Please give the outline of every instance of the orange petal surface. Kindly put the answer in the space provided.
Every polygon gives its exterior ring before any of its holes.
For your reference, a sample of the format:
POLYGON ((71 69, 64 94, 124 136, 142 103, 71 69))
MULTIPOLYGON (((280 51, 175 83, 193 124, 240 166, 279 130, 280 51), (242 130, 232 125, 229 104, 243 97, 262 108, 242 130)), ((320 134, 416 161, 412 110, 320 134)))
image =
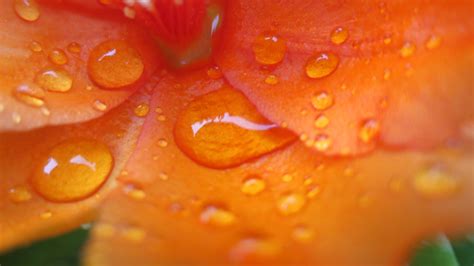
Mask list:
POLYGON ((132 151, 144 119, 134 115, 134 109, 148 99, 145 95, 136 95, 116 109, 96 120, 80 124, 66 126, 48 127, 20 133, 1 133, 0 138, 0 206, 0 230, 2 234, 0 245, 1 251, 42 238, 65 232, 91 220, 95 214, 95 208, 102 200, 105 194, 115 186, 115 177, 119 174, 132 151))
MULTIPOLYGON (((323 157, 300 142, 278 149, 235 167, 217 171, 194 161, 176 145, 174 136, 179 116, 189 108, 189 104, 202 95, 222 88, 222 81, 207 81, 202 74, 196 73, 181 78, 165 75, 155 89, 149 114, 136 149, 119 180, 120 185, 105 203, 94 229, 85 256, 85 265, 138 264, 142 265, 223 264, 248 264, 253 263, 303 265, 321 264, 356 265, 379 264, 383 265, 404 264, 411 248, 421 238, 436 232, 456 233, 471 228, 474 224, 472 197, 474 190, 472 158, 472 151, 464 147, 442 148, 430 153, 377 151, 366 157, 334 160, 323 157)), ((212 110, 220 105, 210 104, 202 109, 212 110)))
POLYGON ((358 154, 373 149, 378 139, 388 146, 419 148, 431 147, 457 135, 459 122, 472 119, 472 81, 474 21, 470 13, 471 5, 468 1, 445 2, 407 1, 402 0, 381 2, 370 1, 291 1, 283 5, 271 0, 261 1, 229 1, 223 32, 222 46, 215 58, 231 85, 243 91, 264 115, 274 122, 283 123, 300 135, 307 145, 327 154, 335 155, 358 154))
POLYGON ((96 1, 41 1, 1 0, 0 27, 2 31, 0 38, 0 130, 24 130, 49 125, 67 124, 89 120, 99 116, 118 105, 144 84, 146 80, 159 66, 158 52, 148 33, 118 11, 112 11, 102 6, 96 1), (113 73, 122 73, 119 77, 113 73))

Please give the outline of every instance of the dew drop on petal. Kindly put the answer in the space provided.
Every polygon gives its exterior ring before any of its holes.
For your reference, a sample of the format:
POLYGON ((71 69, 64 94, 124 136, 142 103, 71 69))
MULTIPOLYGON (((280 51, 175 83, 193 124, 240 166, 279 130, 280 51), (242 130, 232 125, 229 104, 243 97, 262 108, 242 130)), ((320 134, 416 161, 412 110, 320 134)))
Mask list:
POLYGON ((273 75, 268 75, 265 79, 265 83, 269 85, 274 85, 278 84, 279 81, 277 76, 273 75))
POLYGON ((122 231, 122 235, 125 239, 130 241, 133 242, 139 242, 143 241, 146 236, 146 232, 142 229, 138 227, 127 227, 122 231))
POLYGON ((100 100, 95 100, 93 103, 93 108, 97 110, 97 111, 101 111, 102 112, 106 111, 108 107, 105 103, 100 100))
POLYGON ((107 89, 115 89, 130 85, 138 81, 144 72, 144 64, 139 53, 125 41, 118 41, 106 41, 96 46, 91 52, 88 61, 88 72, 91 79, 98 85, 107 89))
POLYGON ((266 185, 265 181, 264 180, 260 178, 255 176, 251 176, 251 177, 245 179, 242 184, 241 189, 242 192, 247 195, 256 195, 260 193, 265 189, 266 185))
POLYGON ((27 202, 28 201, 33 197, 27 187, 23 186, 16 186, 11 188, 8 191, 8 195, 11 201, 15 203, 27 202))
POLYGON ((429 37, 425 45, 427 49, 432 50, 438 48, 441 44, 441 37, 433 35, 429 37))
POLYGON ((49 60, 53 63, 57 65, 63 65, 67 63, 68 61, 67 55, 60 49, 55 49, 51 51, 49 55, 49 60))
POLYGON ((332 144, 332 140, 331 139, 328 135, 324 134, 319 134, 321 135, 317 135, 314 141, 314 145, 313 143, 315 149, 321 152, 326 151, 330 148, 332 144))
POLYGON ((334 29, 331 34, 331 40, 333 43, 338 45, 343 43, 347 40, 349 33, 347 29, 341 27, 337 27, 339 28, 334 29))
POLYGON ((401 57, 403 58, 407 58, 413 55, 416 49, 415 45, 413 43, 409 42, 405 42, 401 48, 399 52, 401 57))
POLYGON ((34 84, 24 83, 25 84, 21 84, 15 88, 13 94, 17 100, 30 106, 36 107, 40 107, 44 105, 45 103, 43 97, 44 99, 45 94, 44 90, 34 84))
POLYGON ((305 69, 306 75, 311 78, 315 78, 316 79, 325 77, 329 75, 335 71, 339 63, 339 58, 335 54, 327 52, 322 52, 310 57, 306 64, 305 69))
POLYGON ((37 0, 15 0, 14 3, 14 9, 17 15, 22 19, 26 21, 31 22, 35 21, 39 18, 41 13, 40 12, 39 6, 36 1, 37 0))
POLYGON ((232 225, 235 222, 236 218, 234 214, 226 209, 223 208, 218 206, 212 205, 207 205, 202 211, 199 218, 201 223, 220 227, 232 225))
POLYGON ((42 52, 43 50, 43 49, 40 43, 35 41, 32 41, 29 46, 30 50, 36 53, 42 52))
POLYGON ((288 183, 292 181, 293 180, 293 176, 290 174, 284 174, 281 179, 283 180, 281 181, 288 183))
POLYGON ((321 187, 318 185, 310 184, 312 185, 309 185, 306 192, 306 196, 308 199, 312 199, 319 195, 321 191, 321 187))
POLYGON ((40 216, 42 219, 48 219, 52 217, 52 212, 50 211, 45 211, 41 213, 40 216))
POLYGON ((116 234, 117 230, 116 229, 113 225, 105 223, 100 223, 93 226, 93 233, 100 237, 104 237, 106 238, 111 237, 116 234))
POLYGON ((16 124, 20 124, 22 120, 22 118, 20 114, 16 112, 13 112, 11 116, 12 117, 12 121, 16 124))
POLYGON ((359 131, 359 138, 362 142, 367 143, 371 142, 374 138, 376 138, 379 133, 380 129, 380 125, 378 121, 374 119, 368 119, 363 122, 359 131))
POLYGON ((89 140, 73 139, 58 144, 52 148, 46 156, 40 160, 30 180, 30 181, 36 192, 46 199, 55 202, 67 202, 74 201, 85 198, 95 193, 107 179, 113 166, 113 158, 107 146, 94 140, 89 140))
POLYGON ((223 74, 221 70, 218 66, 213 66, 209 68, 208 67, 207 73, 208 77, 216 80, 222 78, 223 74))
POLYGON ((306 226, 302 225, 298 225, 293 228, 292 235, 291 235, 293 240, 300 243, 307 243, 311 242, 312 239, 313 241, 314 235, 314 231, 310 228, 306 226))
POLYGON ((255 57, 255 59, 258 63, 266 65, 271 65, 276 64, 282 61, 285 55, 286 51, 286 44, 284 40, 277 36, 272 34, 260 34, 255 40, 252 47, 255 57))
POLYGON ((244 162, 261 156, 287 144, 296 138, 293 133, 272 123, 263 117, 242 93, 228 87, 224 87, 216 91, 200 96, 190 103, 179 115, 174 130, 175 140, 179 148, 188 156, 195 161, 203 165, 214 168, 225 168, 238 165, 244 162))
POLYGON ((234 245, 231 249, 229 253, 229 258, 231 262, 237 263, 241 263, 247 261, 251 261, 255 259, 266 259, 270 257, 274 256, 281 250, 281 246, 277 243, 268 239, 261 237, 247 237, 242 239, 234 245))
POLYGON ((458 179, 451 175, 444 167, 439 165, 436 165, 431 167, 424 169, 416 174, 413 180, 413 185, 416 191, 425 197, 430 198, 442 198, 451 196, 456 193, 459 189, 459 184, 458 179))
POLYGON ((146 197, 146 193, 141 189, 135 185, 133 184, 127 184, 129 185, 125 185, 123 190, 126 195, 133 199, 138 200, 144 199, 146 197))
POLYGON ((47 68, 38 73, 35 79, 35 83, 44 89, 54 92, 65 92, 69 91, 72 87, 73 81, 72 77, 70 76, 68 72, 62 69, 51 68, 47 68))
POLYGON ((279 211, 282 215, 290 215, 298 213, 304 206, 306 202, 305 198, 303 195, 295 193, 291 193, 281 197, 277 202, 277 207, 279 211))
POLYGON ((168 146, 168 142, 167 140, 162 138, 163 139, 159 139, 157 143, 159 147, 162 147, 163 148, 168 146))
POLYGON ((321 114, 321 115, 317 117, 314 123, 314 126, 319 129, 323 129, 323 128, 327 127, 330 121, 328 117, 323 114, 321 114))
POLYGON ((311 98, 311 103, 313 107, 317 110, 325 110, 331 107, 334 103, 334 99, 332 95, 326 92, 321 92, 311 98))
POLYGON ((134 110, 135 115, 138 117, 145 117, 149 112, 149 105, 145 103, 143 103, 138 105, 137 105, 134 110))
POLYGON ((68 44, 67 49, 70 53, 74 53, 77 54, 81 52, 81 48, 82 49, 80 44, 76 42, 70 42, 72 43, 68 44))

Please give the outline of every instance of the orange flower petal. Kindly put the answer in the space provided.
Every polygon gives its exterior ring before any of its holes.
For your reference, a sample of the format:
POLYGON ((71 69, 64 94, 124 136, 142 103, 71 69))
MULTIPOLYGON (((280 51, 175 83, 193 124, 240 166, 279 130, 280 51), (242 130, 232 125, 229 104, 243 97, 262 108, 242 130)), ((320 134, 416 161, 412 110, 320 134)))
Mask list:
MULTIPOLYGON (((390 152, 379 150, 364 158, 333 160, 322 157, 300 143, 284 147, 236 167, 223 170, 215 170, 196 163, 175 144, 173 136, 179 115, 188 110, 188 103, 223 85, 220 81, 204 81, 196 73, 179 78, 164 76, 156 88, 150 107, 155 112, 149 114, 136 149, 126 167, 126 174, 119 177, 120 185, 106 202, 99 220, 94 226, 92 237, 86 252, 86 265, 106 265, 129 264, 151 265, 162 264, 226 264, 244 262, 275 264, 327 264, 355 265, 375 264, 388 265, 404 262, 412 245, 423 236, 440 231, 451 233, 470 228, 474 225, 472 198, 474 191, 472 152, 461 148, 444 149, 427 154, 415 152, 390 152)), ((210 104, 205 109, 211 112, 216 105, 210 104)))
POLYGON ((33 6, 36 1, 2 0, 0 13, 2 33, 0 37, 0 130, 24 130, 44 126, 80 122, 97 117, 121 103, 139 87, 143 86, 144 82, 159 65, 158 52, 149 35, 118 11, 113 11, 101 6, 95 1, 80 2, 42 1, 33 6), (90 59, 106 49, 116 48, 116 54, 106 58, 100 63, 93 64, 90 59), (122 40, 115 46, 96 48, 99 44, 111 40, 122 40), (116 76, 109 74, 118 72, 122 75, 116 76), (123 64, 127 61, 135 64, 123 64))
POLYGON ((96 120, 80 124, 57 127, 49 127, 21 133, 1 133, 0 138, 0 212, 3 216, 0 220, 0 230, 2 234, 0 241, 0 250, 4 250, 39 239, 65 232, 91 220, 95 215, 95 208, 115 185, 115 178, 121 171, 131 152, 144 120, 134 116, 133 109, 148 98, 137 95, 121 106, 96 120))
POLYGON ((378 137, 386 145, 400 147, 431 147, 457 134, 459 123, 472 117, 473 98, 471 94, 472 80, 474 21, 470 13, 470 3, 464 1, 427 3, 423 1, 392 1, 381 3, 374 1, 293 1, 280 5, 271 0, 259 1, 248 1, 242 0, 229 2, 223 33, 222 46, 215 58, 231 85, 243 91, 265 116, 275 122, 287 123, 289 128, 301 135, 308 145, 328 154, 357 154, 371 150, 378 137))

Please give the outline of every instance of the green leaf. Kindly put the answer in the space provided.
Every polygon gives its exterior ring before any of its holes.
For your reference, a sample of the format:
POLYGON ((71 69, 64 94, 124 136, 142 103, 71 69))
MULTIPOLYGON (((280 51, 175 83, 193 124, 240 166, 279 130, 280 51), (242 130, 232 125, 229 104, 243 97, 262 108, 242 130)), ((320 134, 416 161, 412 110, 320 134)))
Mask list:
POLYGON ((3 266, 74 266, 79 265, 81 252, 80 253, 81 248, 87 239, 89 231, 82 228, 76 230, 57 237, 51 238, 47 240, 37 242, 27 247, 20 248, 7 253, 0 255, 0 265, 3 266))
POLYGON ((470 234, 460 238, 450 240, 444 235, 440 235, 434 239, 429 241, 423 241, 415 251, 410 261, 410 266, 474 266, 474 235, 470 234))

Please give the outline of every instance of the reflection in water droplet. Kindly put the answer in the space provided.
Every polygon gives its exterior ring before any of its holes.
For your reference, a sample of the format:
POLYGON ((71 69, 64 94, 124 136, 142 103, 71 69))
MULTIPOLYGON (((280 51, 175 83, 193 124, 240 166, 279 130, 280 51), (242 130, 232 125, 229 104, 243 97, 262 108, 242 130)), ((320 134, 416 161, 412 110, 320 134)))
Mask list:
POLYGON ((68 202, 78 200, 89 196, 99 189, 106 180, 113 166, 113 158, 107 146, 99 142, 90 140, 71 140, 55 145, 45 158, 41 160, 30 180, 32 185, 39 194, 50 201, 61 202, 68 202))
POLYGON ((242 184, 241 190, 244 194, 251 195, 256 195, 260 193, 265 189, 266 185, 265 181, 258 177, 253 176, 244 180, 242 184))
POLYGON ((35 107, 40 107, 44 105, 45 103, 43 99, 45 95, 44 91, 36 85, 24 83, 25 84, 21 84, 17 87, 16 88, 13 93, 16 99, 28 105, 35 107))
POLYGON ((16 186, 8 190, 8 195, 11 201, 15 203, 27 202, 28 201, 32 198, 32 196, 29 190, 24 186, 16 186))
POLYGON ((333 43, 338 45, 344 43, 347 39, 349 34, 348 30, 345 29, 341 27, 337 27, 339 28, 334 29, 332 33, 331 34, 331 40, 333 43))
POLYGON ((441 165, 435 165, 417 173, 413 181, 414 188, 423 196, 430 198, 442 198, 451 196, 455 194, 459 189, 459 183, 458 179, 453 176, 441 165))
POLYGON ((47 68, 43 70, 36 76, 35 81, 38 85, 44 89, 55 92, 65 92, 69 91, 72 87, 73 81, 69 73, 64 70, 60 69, 51 68, 47 68))
POLYGON ((119 88, 130 85, 138 81, 144 72, 144 64, 139 53, 126 42, 124 41, 107 41, 97 45, 91 52, 88 61, 88 72, 91 79, 98 85, 104 88, 111 89, 119 88))
POLYGON ((210 224, 210 225, 222 227, 223 226, 228 226, 234 223, 236 219, 235 215, 231 212, 223 208, 217 206, 211 205, 209 205, 204 208, 200 215, 200 221, 205 224, 210 224))
POLYGON ((35 0, 14 0, 14 9, 17 15, 21 18, 26 21, 31 22, 38 20, 40 16, 40 11, 39 6, 35 0))
POLYGON ((303 208, 306 202, 305 197, 300 194, 295 193, 291 193, 283 196, 278 200, 277 205, 279 212, 284 215, 289 215, 297 213, 303 208))
POLYGON ((339 63, 339 58, 335 54, 323 52, 324 53, 319 53, 313 56, 307 61, 305 69, 308 77, 313 78, 321 78, 325 77, 329 75, 336 70, 339 63))
POLYGON ((263 34, 258 36, 255 40, 252 48, 255 56, 255 60, 259 63, 266 65, 271 65, 276 64, 282 61, 285 55, 286 51, 286 44, 284 40, 279 37, 275 35, 269 34, 263 34))

